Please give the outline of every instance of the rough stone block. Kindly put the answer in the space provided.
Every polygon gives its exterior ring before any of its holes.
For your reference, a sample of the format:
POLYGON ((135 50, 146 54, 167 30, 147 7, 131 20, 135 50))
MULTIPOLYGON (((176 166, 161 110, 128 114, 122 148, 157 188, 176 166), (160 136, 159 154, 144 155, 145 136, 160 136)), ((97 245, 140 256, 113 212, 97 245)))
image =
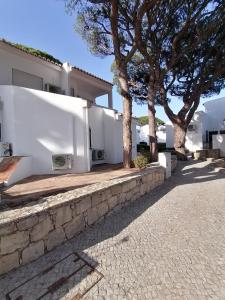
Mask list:
POLYGON ((123 184, 122 188, 122 192, 127 192, 131 190, 136 187, 136 180, 133 180, 129 182, 123 184))
POLYGON ((102 194, 102 198, 103 196, 102 201, 105 201, 112 197, 111 191, 108 187, 108 189, 104 190, 102 194))
POLYGON ((133 189, 133 194, 139 194, 140 190, 140 186, 141 185, 137 186, 133 189))
POLYGON ((14 253, 0 257, 0 275, 8 272, 13 269, 18 267, 19 265, 19 254, 18 252, 14 252, 14 253))
POLYGON ((15 232, 17 229, 15 223, 12 222, 6 225, 5 224, 0 226, 0 237, 4 235, 5 235, 15 232))
POLYGON ((107 200, 109 208, 110 210, 114 208, 118 203, 118 197, 116 196, 112 196, 109 200, 108 198, 108 202, 107 200))
POLYGON ((99 213, 97 207, 92 207, 94 208, 88 209, 87 214, 88 225, 90 225, 94 223, 100 218, 99 213))
POLYGON ((94 207, 101 203, 103 200, 103 193, 101 192, 97 192, 93 194, 92 197, 91 202, 92 200, 92 207, 94 207))
POLYGON ((58 227, 68 222, 72 219, 72 211, 70 207, 70 206, 66 205, 68 206, 63 206, 57 209, 56 212, 56 213, 53 218, 54 218, 56 228, 57 227, 58 227))
POLYGON ((142 177, 142 182, 143 184, 147 182, 148 182, 148 176, 146 175, 142 177))
POLYGON ((122 188, 122 192, 125 193, 128 191, 129 191, 130 187, 129 189, 129 185, 126 181, 124 184, 123 182, 122 188))
POLYGON ((107 202, 104 202, 102 203, 97 206, 98 212, 98 213, 100 217, 105 215, 109 210, 107 202))
POLYGON ((140 189, 140 194, 143 195, 146 193, 147 189, 146 190, 147 185, 145 184, 143 184, 140 189))
POLYGON ((29 217, 25 218, 27 219, 23 219, 18 222, 17 223, 17 227, 20 231, 25 230, 31 228, 37 224, 38 222, 38 217, 36 216, 31 216, 29 217))
POLYGON ((126 201, 131 201, 131 199, 133 195, 132 191, 128 192, 126 194, 126 201))
POLYGON ((53 230, 53 225, 51 220, 49 216, 46 216, 46 219, 45 219, 41 222, 36 225, 35 226, 32 230, 30 234, 31 240, 32 241, 37 241, 42 239, 45 238, 50 231, 53 230))
POLYGON ((46 242, 46 246, 48 251, 49 251, 59 245, 64 241, 65 241, 65 234, 62 228, 63 227, 58 227, 60 228, 55 228, 57 229, 53 231, 48 234, 48 238, 46 242))
POLYGON ((117 195, 122 192, 122 185, 120 184, 118 185, 116 185, 111 187, 111 191, 113 196, 116 195, 117 195))
POLYGON ((118 199, 119 203, 122 203, 126 201, 126 192, 124 192, 118 195, 118 199))
POLYGON ((146 176, 147 180, 146 182, 151 182, 153 180, 154 176, 154 174, 148 174, 150 175, 146 176))
POLYGON ((29 241, 29 232, 27 231, 17 231, 15 233, 1 237, 0 252, 2 254, 7 254, 15 252, 15 250, 20 249, 22 249, 28 245, 29 241))
POLYGON ((25 248, 22 253, 22 264, 25 264, 32 261, 36 259, 42 255, 44 254, 44 243, 42 240, 35 243, 30 244, 29 247, 25 248))
POLYGON ((83 213, 85 211, 89 209, 90 207, 91 209, 91 198, 92 197, 88 196, 83 198, 76 204, 76 210, 78 215, 83 213))
POLYGON ((85 223, 83 215, 79 215, 81 216, 78 216, 68 223, 64 225, 64 229, 66 236, 67 239, 70 239, 85 228, 85 223))

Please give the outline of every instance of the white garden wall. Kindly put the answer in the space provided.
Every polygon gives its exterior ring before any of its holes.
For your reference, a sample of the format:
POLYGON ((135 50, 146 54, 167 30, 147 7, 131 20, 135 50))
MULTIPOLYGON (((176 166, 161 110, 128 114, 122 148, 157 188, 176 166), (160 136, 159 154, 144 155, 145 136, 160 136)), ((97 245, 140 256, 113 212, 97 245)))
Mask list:
MULTIPOLYGON (((149 125, 147 124, 145 125, 139 127, 141 128, 138 128, 139 136, 138 140, 140 141, 138 142, 146 142, 149 146, 149 125)), ((163 127, 165 126, 162 126, 161 130, 157 130, 156 133, 158 143, 166 143, 166 127, 164 132, 163 127)))
POLYGON ((169 148, 173 148, 174 146, 174 134, 173 125, 171 124, 166 124, 166 147, 169 148))
POLYGON ((90 167, 89 162, 89 151, 87 151, 87 129, 88 123, 86 110, 87 102, 79 99, 25 88, 9 86, 0 86, 0 95, 3 102, 3 141, 12 143, 13 147, 13 154, 19 156, 32 156, 33 166, 32 164, 33 174, 44 174, 59 173, 61 172, 52 170, 52 154, 73 154, 73 167, 69 172, 83 172, 88 171, 90 167))
POLYGON ((225 98, 218 98, 220 99, 215 99, 204 103, 205 110, 207 117, 207 130, 210 131, 214 131, 225 130, 224 119, 225 121, 225 98))
POLYGON ((221 157, 225 157, 225 134, 220 134, 216 135, 213 135, 213 149, 220 149, 220 153, 221 157))
MULTIPOLYGON (((113 164, 121 163, 123 160, 123 138, 122 117, 114 110, 93 105, 95 106, 90 107, 88 111, 89 117, 89 125, 91 129, 92 136, 91 137, 92 145, 92 149, 103 149, 105 152, 105 160, 95 162, 93 161, 91 162, 93 165, 96 164, 108 163, 113 164)), ((132 158, 136 157, 137 153, 136 148, 136 123, 133 119, 132 126, 132 158)))
POLYGON ((205 113, 201 111, 200 112, 196 112, 193 117, 190 124, 194 126, 194 130, 193 131, 187 130, 185 147, 189 150, 189 151, 194 152, 197 150, 203 149, 203 121, 205 117, 205 113))

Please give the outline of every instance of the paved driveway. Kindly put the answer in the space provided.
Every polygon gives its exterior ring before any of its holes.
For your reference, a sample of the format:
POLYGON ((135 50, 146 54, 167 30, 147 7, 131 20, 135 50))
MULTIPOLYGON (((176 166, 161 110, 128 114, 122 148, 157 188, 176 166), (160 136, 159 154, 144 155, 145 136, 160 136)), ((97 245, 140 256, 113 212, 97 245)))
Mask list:
MULTIPOLYGON (((83 289, 85 299, 170 299, 225 299, 225 174, 219 169, 206 162, 199 163, 191 162, 168 181, 152 193, 140 199, 118 212, 111 215, 61 247, 35 262, 9 274, 0 280, 0 299, 4 299, 7 293, 41 271, 45 267, 52 264, 73 251, 80 255, 103 275, 103 279, 96 280, 92 278, 94 287, 90 288, 92 284, 83 289)), ((72 286, 60 294, 60 287, 57 294, 53 294, 43 299, 79 299, 71 295, 72 286)), ((36 299, 32 286, 30 286, 29 295, 22 299, 36 299)), ((78 287, 86 275, 83 274, 77 282, 78 287)))

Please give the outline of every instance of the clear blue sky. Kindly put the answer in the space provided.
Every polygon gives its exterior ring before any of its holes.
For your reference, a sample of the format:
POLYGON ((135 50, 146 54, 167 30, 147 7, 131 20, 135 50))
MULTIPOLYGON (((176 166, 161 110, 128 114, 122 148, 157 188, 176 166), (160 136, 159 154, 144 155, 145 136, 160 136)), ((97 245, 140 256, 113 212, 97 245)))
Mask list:
MULTIPOLYGON (((63 0, 0 0, 0 37, 15 42, 21 43, 47 52, 64 62, 66 61, 76 66, 88 71, 109 81, 112 81, 112 74, 110 68, 114 57, 109 57, 102 59, 94 56, 89 52, 86 43, 73 31, 74 17, 70 16, 65 12, 63 0)), ((135 116, 147 115, 147 108, 145 104, 141 106, 134 104, 133 111, 135 116)), ((116 89, 114 86, 114 108, 122 112, 122 104, 121 97, 116 93, 116 89)), ((167 119, 162 108, 157 108, 157 116, 166 121, 167 119)), ((171 104, 173 109, 176 110, 180 107, 178 100, 171 104)), ((221 94, 214 97, 220 97, 225 96, 224 90, 221 94)), ((203 109, 201 104, 199 109, 203 109)), ((103 102, 98 104, 104 104, 104 99, 103 102)))

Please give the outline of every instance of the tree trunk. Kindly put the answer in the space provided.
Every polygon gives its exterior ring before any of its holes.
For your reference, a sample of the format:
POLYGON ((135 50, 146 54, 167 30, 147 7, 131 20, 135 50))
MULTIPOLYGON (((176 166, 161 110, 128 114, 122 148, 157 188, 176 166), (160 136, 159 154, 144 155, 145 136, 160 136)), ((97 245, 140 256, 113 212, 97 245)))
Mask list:
POLYGON ((132 102, 130 98, 128 97, 123 97, 123 160, 124 168, 131 168, 132 154, 132 132, 131 128, 132 118, 132 102))
POLYGON ((186 132, 186 128, 187 127, 175 124, 174 125, 174 147, 176 151, 177 157, 180 160, 187 160, 187 158, 185 150, 185 144, 186 132))
POLYGON ((158 150, 157 141, 156 130, 155 105, 154 100, 155 102, 155 95, 154 91, 150 88, 149 87, 148 98, 148 114, 149 132, 149 136, 150 154, 150 161, 152 162, 156 162, 158 159, 158 150))
POLYGON ((118 67, 119 71, 119 75, 118 77, 120 85, 121 93, 121 94, 123 98, 123 162, 124 168, 131 168, 132 154, 132 132, 131 128, 132 120, 132 99, 129 93, 129 89, 127 71, 126 66, 124 66, 122 62, 118 67))

